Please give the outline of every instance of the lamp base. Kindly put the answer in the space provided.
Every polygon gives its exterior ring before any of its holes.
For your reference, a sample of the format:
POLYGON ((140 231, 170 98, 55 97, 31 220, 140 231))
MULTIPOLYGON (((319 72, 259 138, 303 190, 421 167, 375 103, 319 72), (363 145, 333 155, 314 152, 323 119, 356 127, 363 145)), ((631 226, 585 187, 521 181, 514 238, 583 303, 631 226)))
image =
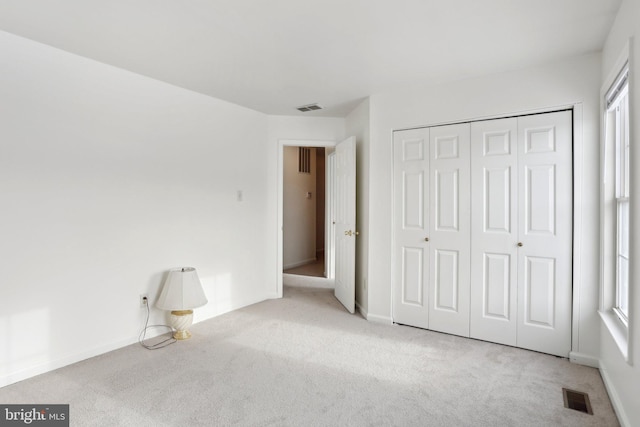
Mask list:
POLYGON ((177 340, 183 340, 190 339, 192 335, 188 330, 184 330, 182 331, 175 331, 173 334, 173 338, 177 340))
POLYGON ((175 331, 173 334, 173 338, 177 340, 185 340, 191 338, 191 334, 187 329, 192 325, 193 317, 193 310, 175 310, 171 311, 170 318, 170 325, 175 331))

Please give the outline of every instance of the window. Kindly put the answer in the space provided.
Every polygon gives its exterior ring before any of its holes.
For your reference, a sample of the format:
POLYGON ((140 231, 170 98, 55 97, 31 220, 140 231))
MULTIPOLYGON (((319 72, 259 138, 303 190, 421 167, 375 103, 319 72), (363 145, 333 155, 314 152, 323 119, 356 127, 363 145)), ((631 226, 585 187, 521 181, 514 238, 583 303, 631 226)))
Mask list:
POLYGON ((607 144, 611 144, 614 154, 613 175, 615 186, 614 196, 615 200, 615 299, 613 308, 614 312, 626 326, 628 325, 629 311, 629 212, 629 112, 628 89, 628 69, 626 65, 606 96, 606 126, 607 144))
POLYGON ((629 156, 631 148, 630 121, 633 116, 628 95, 632 92, 628 78, 630 74, 629 63, 629 43, 627 43, 603 85, 601 91, 603 121, 602 125, 601 202, 601 227, 600 239, 601 257, 600 302, 599 315, 605 329, 613 340, 627 363, 632 364, 631 354, 632 338, 629 326, 633 317, 639 315, 629 303, 629 289, 635 284, 629 281, 630 256, 635 256, 629 253, 630 229, 635 227, 633 215, 638 216, 630 208, 631 183, 629 175, 630 169, 633 165, 629 156))
POLYGON ((614 145, 615 157, 614 171, 616 216, 615 255, 616 274, 615 301, 614 311, 620 318, 624 324, 628 326, 629 316, 629 98, 628 69, 626 66, 607 95, 607 133, 612 138, 609 142, 614 145))
POLYGON ((311 173, 311 149, 306 147, 299 147, 298 160, 298 172, 307 174, 311 173))

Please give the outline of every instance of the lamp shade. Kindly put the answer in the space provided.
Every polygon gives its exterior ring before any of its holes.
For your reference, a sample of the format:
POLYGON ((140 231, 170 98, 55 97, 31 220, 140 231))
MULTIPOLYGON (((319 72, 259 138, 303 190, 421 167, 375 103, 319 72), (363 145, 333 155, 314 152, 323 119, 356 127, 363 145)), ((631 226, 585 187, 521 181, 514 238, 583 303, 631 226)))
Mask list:
POLYGON ((196 271, 194 267, 183 267, 183 268, 171 270, 165 282, 161 293, 156 305, 158 308, 166 310, 190 310, 205 305, 208 301, 205 295, 196 271))

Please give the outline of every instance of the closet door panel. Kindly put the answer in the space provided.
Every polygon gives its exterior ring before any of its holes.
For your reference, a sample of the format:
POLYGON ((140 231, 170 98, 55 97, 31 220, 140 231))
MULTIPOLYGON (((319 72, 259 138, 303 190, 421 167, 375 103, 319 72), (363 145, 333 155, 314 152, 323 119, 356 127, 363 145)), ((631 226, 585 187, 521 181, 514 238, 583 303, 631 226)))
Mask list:
POLYGON ((435 288, 434 303, 436 309, 441 310, 448 310, 455 313, 459 312, 459 281, 458 277, 459 263, 459 251, 437 250, 434 253, 435 260, 434 265, 434 284, 435 288))
POLYGON ((468 124, 430 127, 430 202, 429 271, 429 329, 469 337, 469 262, 470 204, 470 184, 469 180, 470 156, 469 146, 470 138, 470 128, 468 124))
POLYGON ((512 118, 471 123, 471 198, 472 202, 471 215, 471 272, 470 337, 511 345, 516 345, 517 283, 517 152, 517 119, 512 118))
POLYGON ((517 346, 560 356, 567 357, 571 346, 572 262, 572 120, 570 111, 518 117, 519 158, 521 163, 519 181, 519 220, 521 224, 518 239, 522 246, 518 248, 519 299, 518 304, 518 327, 517 346))
POLYGON ((508 254, 503 254, 485 253, 483 257, 484 259, 483 271, 484 275, 481 280, 483 280, 483 301, 481 301, 482 313, 484 317, 505 321, 509 321, 513 310, 511 299, 512 294, 511 289, 511 261, 512 257, 508 254))
POLYGON ((429 180, 429 129, 424 129, 394 132, 394 168, 393 243, 394 269, 393 318, 396 323, 428 328, 428 280, 429 276, 428 243, 425 239, 428 235, 429 219, 429 204, 428 200, 429 180))

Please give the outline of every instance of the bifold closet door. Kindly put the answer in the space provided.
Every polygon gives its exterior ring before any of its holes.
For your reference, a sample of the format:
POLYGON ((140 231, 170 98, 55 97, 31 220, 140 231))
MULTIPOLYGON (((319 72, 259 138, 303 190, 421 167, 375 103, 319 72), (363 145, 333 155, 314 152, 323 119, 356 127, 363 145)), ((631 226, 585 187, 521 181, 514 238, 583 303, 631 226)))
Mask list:
POLYGON ((572 120, 570 111, 525 116, 395 132, 394 137, 393 316, 395 322, 524 348, 567 357, 571 347, 572 266, 572 120))
POLYGON ((395 322, 469 337, 469 235, 470 231, 469 124, 456 125, 394 132, 394 278, 393 313, 395 322))
POLYGON ((430 173, 428 246, 429 258, 429 329, 469 337, 470 244, 469 246, 470 225, 470 124, 465 124, 430 127, 430 148, 429 169, 430 173))
POLYGON ((571 346, 572 244, 572 151, 571 111, 472 123, 472 169, 471 300, 471 337, 567 357, 571 346))
POLYGON ((393 319, 397 323, 425 328, 429 328, 428 301, 428 280, 429 276, 428 239, 429 215, 428 202, 429 180, 429 130, 424 128, 412 130, 394 132, 394 155, 393 248, 394 264, 393 319))

